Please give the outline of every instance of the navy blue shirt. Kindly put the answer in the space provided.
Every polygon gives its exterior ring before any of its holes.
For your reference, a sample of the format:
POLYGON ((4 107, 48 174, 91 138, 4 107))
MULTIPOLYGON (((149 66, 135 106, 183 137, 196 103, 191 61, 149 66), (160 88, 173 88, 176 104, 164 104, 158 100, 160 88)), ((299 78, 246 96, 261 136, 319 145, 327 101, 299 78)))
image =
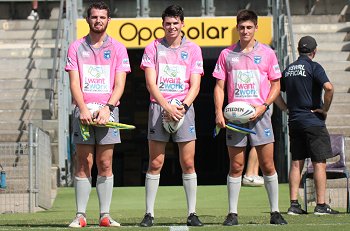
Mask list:
POLYGON ((322 66, 316 62, 313 62, 308 56, 300 55, 298 60, 289 65, 282 73, 281 84, 281 90, 286 92, 287 98, 287 105, 289 112, 289 126, 294 129, 311 127, 316 126, 325 126, 325 121, 323 115, 319 113, 314 113, 310 111, 321 108, 323 104, 322 97, 323 84, 330 81, 329 80, 322 66))

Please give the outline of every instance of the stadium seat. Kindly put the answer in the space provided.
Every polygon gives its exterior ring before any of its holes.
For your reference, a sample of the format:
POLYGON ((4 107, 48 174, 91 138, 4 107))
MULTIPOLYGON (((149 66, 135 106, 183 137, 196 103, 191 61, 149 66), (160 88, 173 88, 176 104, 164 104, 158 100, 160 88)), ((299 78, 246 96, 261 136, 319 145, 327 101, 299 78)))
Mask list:
MULTIPOLYGON (((327 180, 336 179, 346 178, 346 192, 347 190, 346 198, 347 202, 346 206, 346 212, 350 214, 349 196, 350 198, 349 185, 349 179, 350 175, 346 165, 345 152, 345 139, 343 135, 339 134, 330 134, 332 150, 333 157, 339 156, 339 160, 333 163, 326 164, 326 172, 327 180)), ((308 205, 307 192, 306 181, 308 178, 313 179, 313 173, 314 171, 311 160, 308 158, 306 161, 307 165, 306 170, 302 177, 302 182, 304 189, 304 197, 305 211, 307 211, 307 203, 308 205)))

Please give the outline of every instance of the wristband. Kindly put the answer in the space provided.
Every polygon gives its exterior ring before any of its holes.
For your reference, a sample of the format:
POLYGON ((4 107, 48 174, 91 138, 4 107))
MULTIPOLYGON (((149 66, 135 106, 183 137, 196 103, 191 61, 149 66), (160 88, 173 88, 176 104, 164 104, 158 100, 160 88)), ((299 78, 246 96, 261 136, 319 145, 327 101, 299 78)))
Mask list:
POLYGON ((270 105, 266 103, 264 103, 262 104, 266 107, 266 111, 270 110, 269 109, 269 107, 270 105))
POLYGON ((188 111, 189 107, 186 103, 182 103, 183 106, 186 112, 188 111))
POLYGON ((115 106, 111 104, 108 103, 104 106, 107 106, 109 108, 110 112, 113 112, 115 108, 115 106))

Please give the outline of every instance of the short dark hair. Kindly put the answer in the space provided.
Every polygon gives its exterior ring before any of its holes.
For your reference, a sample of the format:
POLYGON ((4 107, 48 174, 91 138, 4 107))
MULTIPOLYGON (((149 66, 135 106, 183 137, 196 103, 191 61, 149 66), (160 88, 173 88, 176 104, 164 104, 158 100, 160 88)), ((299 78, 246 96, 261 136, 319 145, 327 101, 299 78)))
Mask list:
POLYGON ((107 11, 107 15, 109 19, 110 15, 110 10, 108 6, 105 2, 101 1, 97 1, 99 2, 95 2, 91 4, 87 10, 87 17, 88 19, 91 15, 91 11, 94 7, 94 9, 105 10, 107 11))
POLYGON ((248 20, 253 22, 256 26, 258 22, 258 17, 256 13, 255 12, 251 10, 243 9, 244 10, 240 10, 237 14, 236 21, 237 19, 237 25, 241 23, 241 22, 248 21, 248 20))
POLYGON ((184 15, 183 8, 181 6, 177 5, 172 5, 170 6, 169 6, 163 11, 162 15, 162 19, 164 22, 165 17, 179 17, 182 22, 184 19, 184 15))

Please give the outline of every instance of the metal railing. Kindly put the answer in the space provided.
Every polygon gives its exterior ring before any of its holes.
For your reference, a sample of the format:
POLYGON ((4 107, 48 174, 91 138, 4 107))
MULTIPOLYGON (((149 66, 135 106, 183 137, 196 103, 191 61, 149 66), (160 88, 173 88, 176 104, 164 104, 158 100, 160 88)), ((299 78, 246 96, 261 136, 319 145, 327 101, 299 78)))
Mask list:
POLYGON ((28 142, 6 143, 0 143, 0 162, 2 170, 2 178, 0 190, 0 213, 14 213, 33 212, 39 210, 40 208, 45 209, 51 208, 51 190, 52 186, 51 171, 51 161, 52 157, 51 148, 50 136, 42 130, 37 127, 35 127, 30 123, 28 127, 28 142), (5 178, 6 184, 2 184, 5 178))

